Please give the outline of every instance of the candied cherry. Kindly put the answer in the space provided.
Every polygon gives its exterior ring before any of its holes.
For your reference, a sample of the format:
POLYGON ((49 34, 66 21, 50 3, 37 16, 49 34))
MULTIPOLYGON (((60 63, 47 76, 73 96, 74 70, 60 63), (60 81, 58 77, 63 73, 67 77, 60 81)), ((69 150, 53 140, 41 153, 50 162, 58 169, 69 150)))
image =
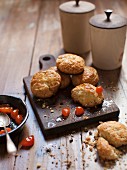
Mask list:
POLYGON ((62 111, 62 116, 64 117, 68 117, 70 113, 70 108, 63 108, 62 111))
POLYGON ((80 116, 84 114, 84 109, 81 107, 79 106, 75 108, 75 114, 76 116, 80 116))

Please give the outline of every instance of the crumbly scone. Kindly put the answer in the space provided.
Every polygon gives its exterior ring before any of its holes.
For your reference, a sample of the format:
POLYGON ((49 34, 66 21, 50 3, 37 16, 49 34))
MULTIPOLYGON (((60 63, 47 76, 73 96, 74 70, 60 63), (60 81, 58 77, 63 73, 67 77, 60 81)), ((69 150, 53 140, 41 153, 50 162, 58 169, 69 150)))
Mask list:
POLYGON ((101 124, 97 127, 99 136, 100 136, 104 138, 112 145, 116 147, 121 147, 119 146, 126 145, 127 143, 127 127, 123 124, 119 122, 113 121, 108 121, 106 122, 105 122, 101 124))
POLYGON ((84 66, 84 70, 82 74, 76 75, 72 75, 72 82, 74 86, 81 85, 79 84, 85 83, 89 83, 93 85, 96 85, 98 83, 99 79, 99 77, 96 69, 92 67, 88 66, 84 66))
POLYGON ((121 153, 121 152, 114 147, 109 144, 108 141, 101 137, 99 137, 97 141, 97 150, 100 158, 104 160, 114 160, 118 159, 121 153))
POLYGON ((31 80, 31 90, 34 96, 42 98, 47 98, 52 96, 56 93, 59 88, 61 82, 61 78, 59 74, 53 70, 46 70, 44 71, 40 71, 34 74, 31 80))
POLYGON ((58 56, 58 57, 56 61, 56 65, 58 69, 62 72, 66 74, 79 74, 83 72, 85 63, 84 59, 77 55, 71 54, 65 54, 58 56))
POLYGON ((61 80, 60 89, 64 89, 64 88, 68 87, 71 82, 71 80, 70 75, 65 74, 59 71, 56 66, 48 68, 55 71, 61 76, 61 80))
POLYGON ((93 107, 97 105, 102 103, 104 98, 103 93, 97 93, 96 91, 96 87, 88 83, 85 83, 81 84, 77 86, 73 89, 72 88, 71 95, 72 97, 75 102, 79 102, 81 104, 86 107, 93 107))

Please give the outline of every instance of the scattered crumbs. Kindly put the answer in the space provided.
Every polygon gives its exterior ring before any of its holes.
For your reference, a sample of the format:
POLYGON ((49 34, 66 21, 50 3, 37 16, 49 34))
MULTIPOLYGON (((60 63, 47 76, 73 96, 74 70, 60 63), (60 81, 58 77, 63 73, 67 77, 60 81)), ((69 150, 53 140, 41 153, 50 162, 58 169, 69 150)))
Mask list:
POLYGON ((98 140, 98 132, 97 130, 94 134, 94 139, 97 140, 98 140))
POLYGON ((89 135, 92 135, 92 133, 93 132, 89 131, 89 135))
POLYGON ((99 124, 102 124, 104 122, 100 121, 99 120, 99 124))
POLYGON ((86 126, 84 129, 84 132, 88 132, 88 128, 86 126))
POLYGON ((50 110, 51 113, 55 113, 54 112, 53 108, 52 110, 50 110))
POLYGON ((50 153, 50 156, 54 158, 55 160, 55 155, 50 153))
POLYGON ((64 161, 66 164, 68 170, 71 166, 72 162, 70 161, 64 161))
POLYGON ((18 154, 15 154, 15 157, 18 157, 18 154))
POLYGON ((72 137, 69 141, 71 144, 73 141, 72 137))
POLYGON ((41 168, 41 164, 39 163, 37 163, 37 169, 41 168))
POLYGON ((46 152, 49 153, 51 152, 51 149, 50 148, 46 148, 46 152))
POLYGON ((89 118, 88 116, 84 116, 83 119, 85 119, 85 120, 89 118))
POLYGON ((93 147, 91 145, 89 148, 90 153, 91 152, 93 151, 93 147))
POLYGON ((46 103, 43 103, 42 105, 42 109, 46 108, 46 103))
POLYGON ((86 136, 86 141, 90 141, 91 139, 89 135, 87 138, 86 136))
POLYGON ((38 102, 42 101, 40 100, 42 99, 37 99, 38 102))

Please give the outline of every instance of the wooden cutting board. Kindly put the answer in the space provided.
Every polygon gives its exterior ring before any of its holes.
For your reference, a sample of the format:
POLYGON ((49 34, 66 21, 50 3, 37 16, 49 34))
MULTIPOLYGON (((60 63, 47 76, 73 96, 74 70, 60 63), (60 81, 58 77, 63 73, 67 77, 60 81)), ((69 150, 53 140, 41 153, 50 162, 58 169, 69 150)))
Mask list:
MULTIPOLYGON (((85 109, 85 113, 81 117, 77 117, 74 113, 76 111, 74 111, 76 106, 80 106, 80 104, 74 103, 71 97, 71 89, 74 87, 71 85, 67 88, 63 90, 59 90, 57 94, 54 96, 50 98, 44 99, 39 99, 33 96, 33 95, 30 88, 31 77, 33 76, 28 76, 23 79, 25 89, 27 93, 32 106, 35 114, 42 130, 45 136, 61 133, 65 131, 75 130, 79 128, 80 127, 84 127, 90 124, 102 121, 110 120, 118 118, 119 113, 119 109, 112 99, 106 98, 106 95, 103 103, 95 108, 83 108, 85 109), (71 113, 67 119, 63 119, 61 115, 61 109, 69 106, 71 110, 71 113)), ((52 66, 55 66, 55 58, 51 55, 44 55, 39 58, 40 67, 44 69, 43 70, 47 69, 52 66)))

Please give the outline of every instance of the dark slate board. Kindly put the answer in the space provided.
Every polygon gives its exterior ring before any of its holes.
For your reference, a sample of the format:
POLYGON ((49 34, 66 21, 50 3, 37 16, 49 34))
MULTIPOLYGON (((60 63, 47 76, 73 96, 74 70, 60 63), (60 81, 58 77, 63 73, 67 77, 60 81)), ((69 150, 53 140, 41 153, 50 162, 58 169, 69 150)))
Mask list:
MULTIPOLYGON (((73 87, 71 86, 63 90, 59 90, 57 94, 54 96, 50 98, 46 99, 39 99, 33 96, 30 87, 31 76, 28 76, 23 79, 25 89, 27 93, 32 106, 39 123, 44 135, 48 135, 57 134, 66 131, 75 130, 81 127, 83 127, 87 125, 101 121, 104 121, 113 119, 117 119, 119 115, 119 109, 116 104, 111 100, 113 99, 105 98, 103 103, 95 108, 83 108, 85 109, 85 113, 81 117, 77 117, 74 113, 75 108, 76 106, 80 106, 80 104, 74 103, 72 99, 71 98, 71 90, 73 87), (61 109, 68 106, 71 108, 71 113, 67 119, 63 119, 61 116, 61 109)), ((43 65, 43 69, 49 68, 51 66, 55 65, 55 60, 53 56, 49 55, 48 54, 49 57, 41 56, 39 61, 41 65, 40 64, 41 68, 43 65)))

